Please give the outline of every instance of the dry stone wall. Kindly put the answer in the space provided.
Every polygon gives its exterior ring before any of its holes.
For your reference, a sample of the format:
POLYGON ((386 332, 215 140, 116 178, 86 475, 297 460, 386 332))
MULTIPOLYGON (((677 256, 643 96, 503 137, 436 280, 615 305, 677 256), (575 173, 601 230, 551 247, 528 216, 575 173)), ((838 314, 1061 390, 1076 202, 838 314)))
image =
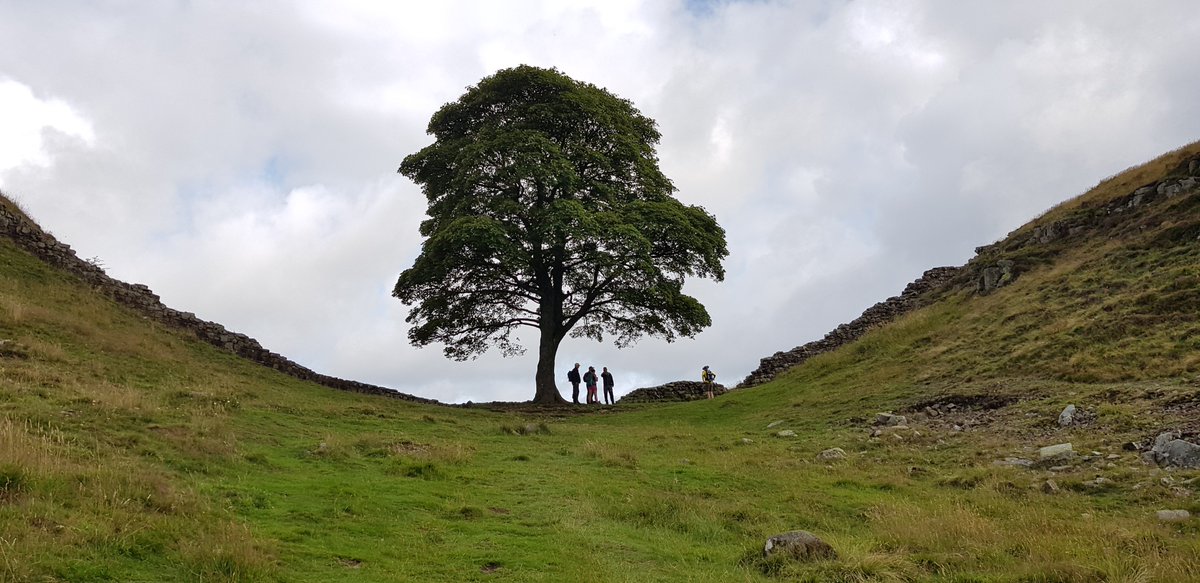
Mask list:
POLYGON ((175 310, 162 304, 159 297, 144 285, 127 283, 109 277, 100 267, 79 258, 69 245, 62 243, 20 213, 0 203, 0 235, 7 236, 20 247, 50 265, 66 271, 121 304, 150 319, 180 330, 190 332, 203 341, 288 375, 339 390, 386 396, 414 402, 437 404, 435 400, 418 397, 378 386, 317 373, 261 346, 259 342, 244 334, 228 330, 219 324, 203 320, 191 313, 175 310))
MULTIPOLYGON (((1083 206, 1061 219, 1011 233, 1003 241, 976 248, 976 256, 962 267, 939 267, 925 272, 922 277, 907 286, 901 295, 872 306, 854 321, 840 326, 819 340, 761 359, 760 366, 734 388, 748 388, 768 382, 780 373, 800 364, 813 356, 834 350, 857 339, 870 329, 885 324, 906 313, 930 304, 949 290, 972 289, 975 293, 986 294, 1015 281, 1022 272, 1049 261, 1055 254, 1082 242, 1084 238, 1101 234, 1105 236, 1122 236, 1161 222, 1155 215, 1155 205, 1183 196, 1200 196, 1200 156, 1185 160, 1162 179, 1142 186, 1125 195, 1093 207, 1083 206)), ((1200 228, 1185 225, 1178 235, 1200 241, 1200 228)))
MULTIPOLYGON (((706 388, 705 383, 698 381, 675 381, 660 386, 637 389, 621 397, 617 402, 622 403, 661 402, 672 402, 698 400, 706 398, 706 388)), ((728 390, 722 385, 714 383, 713 388, 714 397, 723 394, 728 390)))
POLYGON ((853 321, 839 326, 819 340, 808 343, 785 352, 781 351, 760 360, 760 366, 734 388, 740 389, 757 386, 772 380, 779 374, 804 362, 814 356, 834 350, 858 339, 869 330, 890 322, 902 315, 929 304, 928 292, 935 290, 955 276, 961 268, 953 267, 939 267, 928 270, 918 279, 908 285, 899 296, 894 296, 869 308, 853 321))

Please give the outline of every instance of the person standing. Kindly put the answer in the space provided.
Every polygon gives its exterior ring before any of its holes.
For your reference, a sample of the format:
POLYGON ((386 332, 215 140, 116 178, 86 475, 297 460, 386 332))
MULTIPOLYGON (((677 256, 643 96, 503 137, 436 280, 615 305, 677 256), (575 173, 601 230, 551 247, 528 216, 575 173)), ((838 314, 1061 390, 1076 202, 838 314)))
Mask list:
POLYGON ((573 369, 568 372, 567 377, 572 386, 572 399, 574 404, 578 404, 579 390, 581 379, 579 371, 580 363, 575 363, 573 369))
POLYGON ((583 376, 583 382, 585 383, 587 391, 587 395, 586 399, 588 404, 598 403, 597 392, 597 376, 594 367, 589 366, 588 371, 583 376))
POLYGON ((714 383, 716 376, 715 372, 711 371, 709 366, 705 365, 702 369, 701 377, 705 387, 705 392, 707 399, 714 399, 713 389, 714 391, 714 383))
POLYGON ((603 367, 603 371, 601 374, 603 384, 604 398, 605 404, 611 405, 615 404, 614 394, 613 396, 614 380, 612 374, 608 371, 607 367, 603 367))

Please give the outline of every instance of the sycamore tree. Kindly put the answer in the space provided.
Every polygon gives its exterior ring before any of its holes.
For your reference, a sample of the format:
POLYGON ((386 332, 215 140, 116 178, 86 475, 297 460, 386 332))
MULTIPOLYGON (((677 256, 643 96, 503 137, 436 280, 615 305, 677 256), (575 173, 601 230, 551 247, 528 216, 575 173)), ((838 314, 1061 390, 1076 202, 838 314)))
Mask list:
POLYGON ((653 120, 641 114, 632 103, 594 85, 574 80, 555 70, 518 65, 485 78, 433 115, 427 129, 436 141, 404 159, 398 171, 420 185, 428 200, 428 218, 419 226, 424 239, 420 256, 398 279, 392 295, 409 305, 410 341, 418 346, 441 342, 448 357, 461 360, 477 356, 495 344, 506 356, 524 352, 516 333, 523 328, 536 329, 539 336, 534 403, 564 403, 556 385, 555 353, 567 335, 602 340, 607 335, 623 348, 645 334, 672 340, 692 336, 712 323, 702 303, 682 292, 685 277, 724 278, 722 259, 728 255, 723 228, 702 207, 685 205, 672 196, 676 189, 659 168, 655 149, 660 137, 653 120))

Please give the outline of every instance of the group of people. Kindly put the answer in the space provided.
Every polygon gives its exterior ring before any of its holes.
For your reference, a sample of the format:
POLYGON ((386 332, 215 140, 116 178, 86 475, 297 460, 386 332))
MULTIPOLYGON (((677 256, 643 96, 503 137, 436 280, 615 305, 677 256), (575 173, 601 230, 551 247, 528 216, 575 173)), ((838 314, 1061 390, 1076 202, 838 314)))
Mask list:
MULTIPOLYGON (((597 391, 597 385, 602 381, 604 392, 604 404, 615 404, 613 393, 614 381, 613 376, 605 366, 602 372, 598 377, 594 367, 589 366, 587 372, 580 374, 580 363, 575 363, 573 368, 568 372, 567 377, 572 386, 572 400, 573 404, 579 404, 580 383, 584 384, 586 388, 586 404, 598 404, 597 391)), ((702 368, 701 379, 704 384, 706 396, 710 400, 714 397, 713 390, 716 374, 707 365, 702 368)))
POLYGON ((580 376, 580 363, 575 363, 574 368, 567 373, 568 380, 572 385, 572 400, 573 404, 579 404, 579 389, 581 382, 586 385, 586 404, 599 404, 597 393, 598 386, 602 381, 604 392, 604 404, 616 404, 613 392, 614 382, 613 376, 606 367, 602 367, 603 371, 600 375, 596 374, 595 367, 589 366, 587 371, 580 376))

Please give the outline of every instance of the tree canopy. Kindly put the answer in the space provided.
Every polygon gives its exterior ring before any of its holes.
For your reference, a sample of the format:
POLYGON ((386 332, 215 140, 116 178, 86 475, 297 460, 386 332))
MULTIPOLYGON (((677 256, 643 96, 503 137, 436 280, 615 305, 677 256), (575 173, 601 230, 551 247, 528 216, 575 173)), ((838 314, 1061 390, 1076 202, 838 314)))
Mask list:
POLYGON ((522 65, 489 76, 434 114, 427 129, 436 141, 404 159, 398 171, 421 186, 428 200, 428 216, 419 229, 426 240, 413 266, 401 273, 392 294, 411 306, 409 339, 418 346, 442 342, 448 357, 462 360, 479 354, 496 344, 506 355, 523 352, 514 333, 524 326, 540 330, 535 402, 562 402, 554 381, 554 355, 567 334, 601 340, 610 335, 622 347, 647 334, 667 339, 692 336, 712 322, 701 303, 681 291, 685 277, 724 278, 721 261, 727 254, 724 231, 704 208, 684 205, 673 196, 676 189, 659 168, 655 147, 661 137, 653 120, 641 114, 631 103, 593 85, 574 80, 557 71, 522 65))

